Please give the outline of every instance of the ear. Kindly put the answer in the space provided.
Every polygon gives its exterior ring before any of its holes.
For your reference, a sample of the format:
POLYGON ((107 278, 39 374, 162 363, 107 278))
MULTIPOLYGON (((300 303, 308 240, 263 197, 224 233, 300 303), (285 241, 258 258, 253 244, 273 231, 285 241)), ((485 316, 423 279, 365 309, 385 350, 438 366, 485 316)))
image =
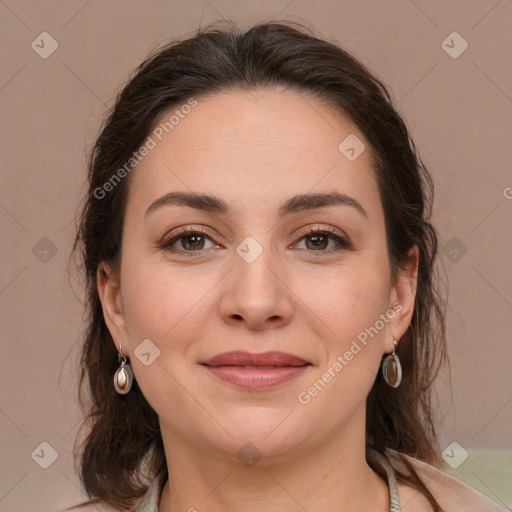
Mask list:
POLYGON ((128 348, 124 342, 126 338, 125 320, 122 305, 120 283, 118 277, 104 261, 98 266, 97 275, 97 286, 99 297, 101 302, 105 321, 117 349, 123 344, 128 348))
POLYGON ((419 260, 419 248, 415 245, 408 251, 408 260, 404 269, 400 269, 397 276, 396 281, 391 290, 389 309, 395 311, 395 315, 388 324, 388 330, 392 339, 386 339, 386 352, 391 353, 393 349, 393 339, 398 341, 406 332, 410 324, 414 311, 415 300, 417 287, 417 279, 419 260))

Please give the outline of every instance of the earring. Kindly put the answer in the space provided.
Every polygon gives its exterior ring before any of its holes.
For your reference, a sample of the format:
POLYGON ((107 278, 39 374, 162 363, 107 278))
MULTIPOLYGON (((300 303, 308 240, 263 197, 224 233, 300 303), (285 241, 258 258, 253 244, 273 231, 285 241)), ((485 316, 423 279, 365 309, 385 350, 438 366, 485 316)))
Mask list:
POLYGON ((393 350, 392 354, 387 355, 384 359, 382 363, 382 369, 383 377, 387 384, 393 388, 398 388, 401 382, 402 376, 402 371, 400 361, 397 354, 395 350, 398 345, 397 341, 394 340, 393 350))
POLYGON ((115 373, 114 378, 114 388, 118 394, 127 394, 130 390, 132 385, 133 379, 133 372, 130 363, 128 363, 125 355, 121 353, 121 344, 118 355, 118 360, 120 365, 115 373))

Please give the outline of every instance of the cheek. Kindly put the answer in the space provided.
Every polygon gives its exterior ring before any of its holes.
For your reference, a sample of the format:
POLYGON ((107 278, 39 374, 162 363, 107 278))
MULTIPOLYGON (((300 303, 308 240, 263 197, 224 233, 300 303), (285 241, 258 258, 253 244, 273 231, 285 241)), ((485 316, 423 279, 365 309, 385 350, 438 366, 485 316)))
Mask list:
POLYGON ((321 414, 328 421, 339 422, 341 417, 347 417, 363 404, 372 386, 382 358, 382 344, 388 325, 381 320, 381 315, 386 313, 388 293, 387 283, 378 270, 371 271, 367 266, 365 272, 346 273, 333 278, 327 282, 322 293, 311 294, 306 302, 316 338, 322 342, 323 356, 317 372, 298 397, 301 404, 307 403, 311 408, 312 415, 321 414))
POLYGON ((194 316, 201 311, 201 297, 205 296, 205 291, 210 287, 206 278, 201 280, 192 278, 182 279, 169 277, 168 272, 151 271, 146 272, 140 271, 136 274, 132 274, 129 285, 125 288, 129 299, 125 309, 125 317, 128 331, 134 340, 141 337, 153 339, 157 343, 173 338, 186 327, 191 335, 195 327, 194 316))
POLYGON ((298 295, 304 298, 304 303, 314 314, 321 321, 317 323, 320 330, 317 334, 335 347, 341 349, 362 331, 374 324, 385 311, 389 294, 389 288, 385 273, 377 266, 363 265, 335 270, 326 278, 299 283, 301 290, 298 295))
POLYGON ((147 265, 125 265, 126 275, 123 294, 127 299, 124 305, 127 335, 132 355, 131 360, 135 377, 144 395, 156 411, 166 410, 170 396, 175 407, 186 407, 180 382, 184 382, 192 369, 190 353, 195 347, 194 342, 200 339, 204 330, 205 300, 205 291, 214 286, 206 276, 195 278, 188 276, 184 279, 183 274, 169 275, 169 269, 161 266, 151 266, 147 265), (151 353, 151 362, 148 366, 138 356, 142 351, 139 346, 151 353), (157 355, 154 359, 153 353, 157 355))

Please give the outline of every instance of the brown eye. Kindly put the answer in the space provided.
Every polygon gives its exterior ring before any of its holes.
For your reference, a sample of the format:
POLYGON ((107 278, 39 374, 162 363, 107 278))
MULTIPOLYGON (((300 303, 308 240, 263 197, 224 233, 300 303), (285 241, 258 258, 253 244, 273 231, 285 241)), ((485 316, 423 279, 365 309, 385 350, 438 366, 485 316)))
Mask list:
POLYGON ((326 249, 328 245, 329 241, 329 237, 325 235, 321 234, 315 234, 317 235, 312 235, 305 238, 307 248, 313 250, 319 250, 326 249))
POLYGON ((329 253, 344 249, 351 249, 351 243, 336 232, 326 229, 321 230, 317 229, 311 229, 301 237, 300 242, 304 241, 305 249, 314 252, 322 252, 329 253))
POLYGON ((181 240, 181 245, 183 249, 188 250, 200 250, 204 248, 205 240, 205 236, 198 234, 189 234, 191 235, 182 236, 177 240, 181 240))
POLYGON ((176 231, 171 233, 163 239, 159 245, 160 249, 162 249, 177 253, 192 253, 219 247, 219 246, 214 243, 211 237, 200 229, 188 229, 184 228, 177 232, 176 231))

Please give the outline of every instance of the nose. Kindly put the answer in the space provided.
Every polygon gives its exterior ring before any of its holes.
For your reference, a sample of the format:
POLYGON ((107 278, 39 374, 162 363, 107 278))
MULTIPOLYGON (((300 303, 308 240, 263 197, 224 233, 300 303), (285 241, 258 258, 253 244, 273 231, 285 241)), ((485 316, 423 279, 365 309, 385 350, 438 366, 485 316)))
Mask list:
POLYGON ((245 325, 248 329, 259 330, 282 327, 289 323, 293 314, 293 293, 284 280, 283 272, 272 268, 276 266, 266 254, 271 251, 264 251, 256 260, 249 263, 237 255, 234 255, 234 267, 223 282, 222 295, 220 301, 220 314, 226 323, 236 326, 245 325))

